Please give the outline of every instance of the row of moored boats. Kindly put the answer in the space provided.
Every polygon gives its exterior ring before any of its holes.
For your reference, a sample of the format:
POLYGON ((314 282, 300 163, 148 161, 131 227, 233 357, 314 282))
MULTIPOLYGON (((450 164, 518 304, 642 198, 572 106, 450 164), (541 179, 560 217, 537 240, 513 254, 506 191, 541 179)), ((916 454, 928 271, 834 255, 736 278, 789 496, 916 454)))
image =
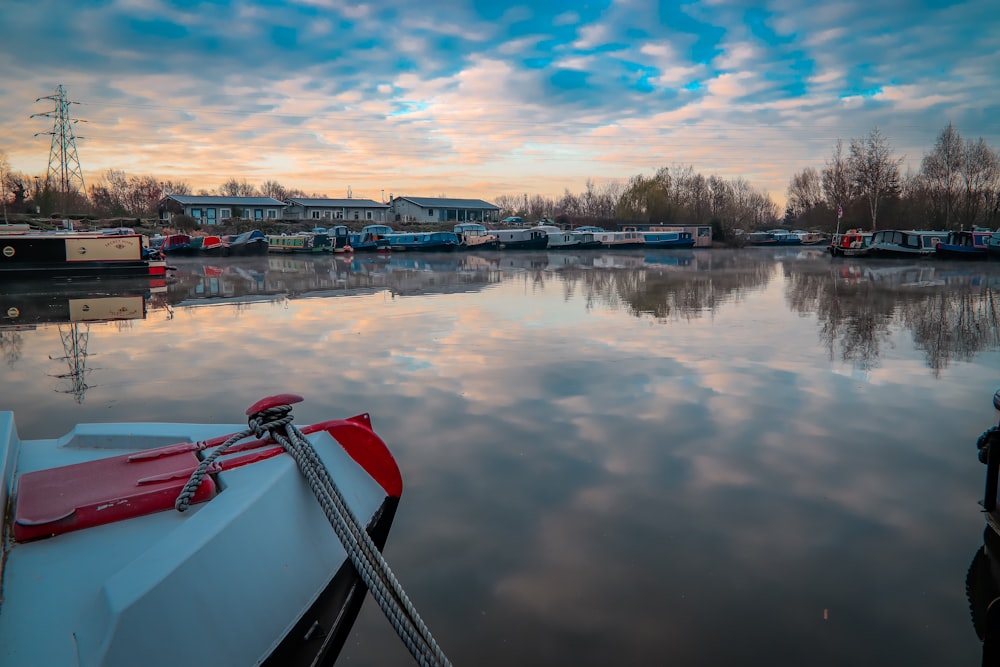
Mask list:
POLYGON ((932 257, 947 259, 979 260, 1000 259, 1000 233, 984 229, 954 231, 900 230, 881 230, 873 232, 850 230, 834 237, 828 251, 835 257, 909 258, 932 257))
POLYGON ((257 230, 236 236, 192 236, 180 233, 153 237, 150 241, 151 246, 168 256, 198 256, 257 255, 269 253, 382 252, 403 251, 506 250, 612 249, 692 248, 696 241, 688 231, 609 231, 596 227, 583 227, 573 230, 565 230, 553 225, 543 225, 522 229, 490 229, 479 223, 460 223, 452 231, 398 232, 384 224, 369 225, 356 232, 343 225, 292 234, 265 234, 257 230))

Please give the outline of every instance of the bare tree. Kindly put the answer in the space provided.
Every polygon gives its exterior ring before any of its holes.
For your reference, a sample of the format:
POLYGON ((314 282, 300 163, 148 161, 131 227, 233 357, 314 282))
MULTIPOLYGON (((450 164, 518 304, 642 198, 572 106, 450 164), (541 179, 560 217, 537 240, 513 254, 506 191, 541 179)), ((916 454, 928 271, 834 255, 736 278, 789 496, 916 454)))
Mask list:
POLYGON ((850 205, 855 196, 855 191, 850 161, 844 154, 843 143, 839 138, 831 158, 827 161, 822 173, 822 188, 826 202, 830 208, 836 210, 846 208, 850 205))
POLYGON ((245 179, 239 181, 235 178, 231 178, 221 185, 218 192, 223 196, 240 197, 248 197, 259 196, 258 190, 245 179))
POLYGON ((793 175, 787 190, 787 196, 788 206, 797 217, 823 203, 824 198, 821 175, 812 167, 807 167, 800 172, 793 175))
POLYGON ((900 175, 899 168, 903 159, 893 157, 891 147, 887 139, 876 126, 865 138, 852 139, 850 149, 850 164, 853 181, 859 195, 867 202, 873 230, 877 229, 878 214, 881 206, 887 199, 897 196, 900 189, 900 175))
POLYGON ((267 180, 261 185, 260 192, 263 196, 272 198, 281 201, 290 196, 289 190, 278 182, 273 180, 267 180))
POLYGON ((963 157, 960 169, 962 192, 958 214, 959 223, 964 227, 971 227, 981 223, 992 228, 992 219, 987 219, 988 205, 991 199, 995 199, 1000 189, 1000 156, 981 137, 976 141, 967 141, 963 149, 963 157))
POLYGON ((953 223, 954 212, 961 196, 961 174, 963 170, 964 150, 962 137, 950 122, 938 137, 932 151, 924 156, 921 163, 921 173, 925 181, 931 207, 931 222, 935 225, 942 225, 949 229, 953 223))

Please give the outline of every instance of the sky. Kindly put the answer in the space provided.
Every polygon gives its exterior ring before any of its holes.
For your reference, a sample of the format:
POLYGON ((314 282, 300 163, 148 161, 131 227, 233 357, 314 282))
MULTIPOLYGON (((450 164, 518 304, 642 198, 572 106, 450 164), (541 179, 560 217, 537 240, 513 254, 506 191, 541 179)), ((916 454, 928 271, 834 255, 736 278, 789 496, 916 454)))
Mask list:
POLYGON ((257 185, 267 180, 329 197, 449 196, 493 199, 500 195, 580 193, 587 188, 678 165, 729 179, 744 178, 782 204, 792 175, 807 167, 821 169, 840 138, 846 143, 879 127, 907 168, 915 168, 948 122, 963 135, 1000 148, 1000 19, 994 0, 954 2, 888 0, 655 2, 647 0, 493 2, 485 0, 268 0, 2 0, 0 8, 0 145, 13 170, 43 175, 49 159, 52 119, 32 115, 51 111, 55 86, 65 86, 74 119, 79 159, 88 187, 110 168, 212 190, 233 177, 257 185))

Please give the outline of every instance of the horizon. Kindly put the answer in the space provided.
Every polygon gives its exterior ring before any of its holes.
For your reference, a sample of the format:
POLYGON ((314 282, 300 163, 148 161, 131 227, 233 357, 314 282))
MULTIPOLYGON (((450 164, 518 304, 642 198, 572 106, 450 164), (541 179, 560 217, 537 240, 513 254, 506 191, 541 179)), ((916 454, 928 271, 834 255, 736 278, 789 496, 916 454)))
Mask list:
POLYGON ((96 6, 66 6, 49 0, 0 7, 0 62, 9 74, 0 84, 0 147, 14 170, 34 175, 46 174, 51 119, 30 117, 52 110, 51 102, 35 102, 63 85, 72 104, 79 159, 88 188, 110 169, 187 183, 193 192, 217 189, 230 178, 259 186, 268 179, 310 193, 382 200, 394 196, 472 197, 489 201, 503 195, 581 193, 588 179, 598 186, 676 166, 728 179, 742 178, 784 207, 790 178, 807 167, 821 169, 840 138, 846 145, 879 126, 906 169, 915 169, 949 122, 965 137, 1000 146, 995 67, 1000 38, 994 6, 984 1, 873 6, 853 0, 813 8, 779 0, 760 8, 722 0, 675 6, 628 0, 583 5, 428 2, 415 6, 395 0, 357 5, 340 0, 220 1, 117 0, 96 6))

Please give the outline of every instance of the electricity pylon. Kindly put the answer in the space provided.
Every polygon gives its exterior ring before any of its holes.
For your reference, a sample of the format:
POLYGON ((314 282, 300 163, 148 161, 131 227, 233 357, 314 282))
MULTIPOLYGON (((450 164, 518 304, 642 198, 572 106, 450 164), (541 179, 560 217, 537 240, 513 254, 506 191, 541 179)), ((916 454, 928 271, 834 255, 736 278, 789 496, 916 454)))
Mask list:
POLYGON ((87 194, 76 145, 76 138, 72 126, 81 121, 70 118, 69 105, 80 103, 67 100, 65 88, 61 84, 57 86, 55 94, 38 98, 34 101, 52 100, 55 108, 49 112, 34 114, 30 117, 46 117, 54 119, 52 131, 35 133, 35 136, 51 135, 51 146, 46 179, 64 196, 69 193, 87 194))

